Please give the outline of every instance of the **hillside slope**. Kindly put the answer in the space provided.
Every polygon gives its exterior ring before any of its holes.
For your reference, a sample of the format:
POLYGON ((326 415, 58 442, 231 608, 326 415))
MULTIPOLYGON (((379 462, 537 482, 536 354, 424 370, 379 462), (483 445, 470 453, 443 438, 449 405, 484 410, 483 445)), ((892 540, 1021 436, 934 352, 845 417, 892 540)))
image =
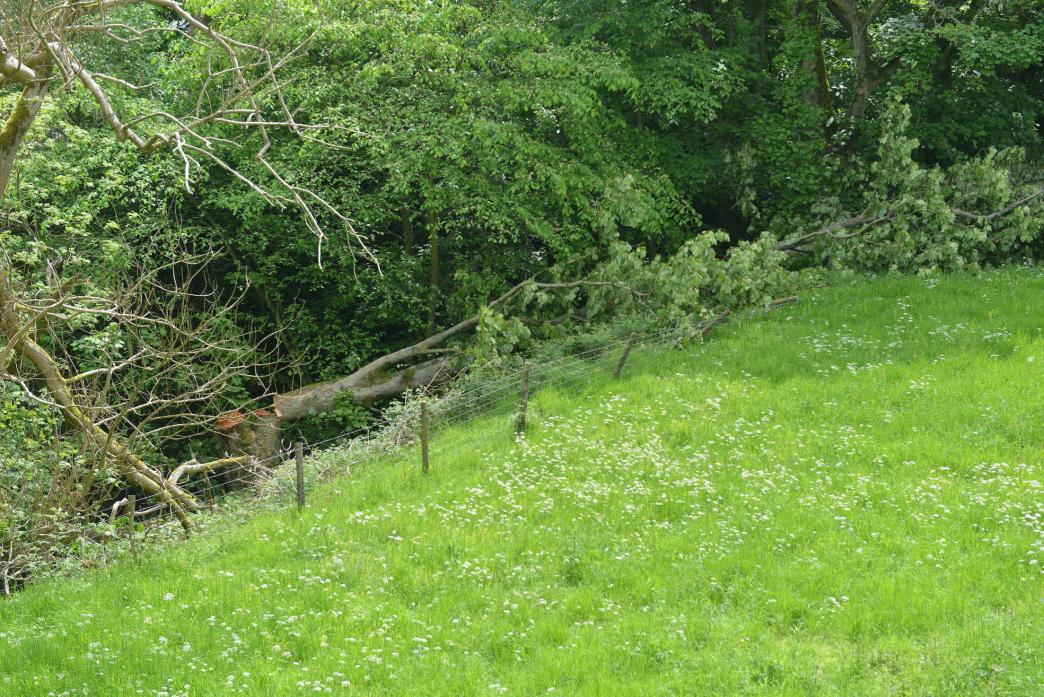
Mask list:
POLYGON ((981 276, 861 281, 820 292, 763 317, 722 328, 703 346, 635 355, 623 379, 593 378, 580 394, 542 392, 532 405, 528 434, 516 442, 504 418, 487 419, 441 437, 428 478, 419 475, 413 458, 340 479, 317 492, 306 511, 263 515, 225 532, 74 579, 43 583, 0 605, 0 695, 298 695, 303 694, 566 695, 1034 695, 1044 687, 1041 557, 1044 541, 1044 272, 1013 268, 981 276))

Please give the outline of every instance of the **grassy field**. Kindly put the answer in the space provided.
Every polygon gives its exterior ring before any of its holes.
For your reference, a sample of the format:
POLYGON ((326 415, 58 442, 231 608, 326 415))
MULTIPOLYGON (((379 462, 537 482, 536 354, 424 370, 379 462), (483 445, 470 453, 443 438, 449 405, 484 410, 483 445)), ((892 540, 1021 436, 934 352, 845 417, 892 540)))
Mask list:
POLYGON ((305 512, 264 514, 226 531, 74 579, 43 583, 0 605, 0 695, 301 695, 305 694, 472 695, 1040 695, 1044 689, 1044 495, 1044 272, 1014 269, 979 276, 861 281, 808 295, 797 304, 716 331, 710 342, 683 350, 637 353, 620 381, 595 376, 580 393, 541 392, 532 406, 528 434, 516 442, 506 417, 487 419, 441 437, 428 478, 417 474, 414 458, 337 480, 317 491, 305 512))

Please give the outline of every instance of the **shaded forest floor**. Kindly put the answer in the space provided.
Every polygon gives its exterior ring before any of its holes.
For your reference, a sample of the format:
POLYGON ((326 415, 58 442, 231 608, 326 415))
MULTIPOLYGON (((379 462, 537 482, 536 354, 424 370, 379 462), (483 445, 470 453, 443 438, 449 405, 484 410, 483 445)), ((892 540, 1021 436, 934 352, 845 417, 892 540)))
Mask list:
POLYGON ((1044 586, 1044 272, 1016 267, 984 275, 860 280, 813 294, 766 316, 719 329, 705 345, 636 354, 621 381, 597 376, 576 392, 546 390, 533 398, 526 437, 514 439, 507 416, 484 419, 440 436, 432 452, 432 474, 421 476, 414 458, 385 462, 322 486, 304 512, 265 513, 219 533, 74 578, 41 583, 0 604, 0 695, 299 695, 304 694, 829 695, 1034 695, 1044 684, 1042 597, 1044 586))

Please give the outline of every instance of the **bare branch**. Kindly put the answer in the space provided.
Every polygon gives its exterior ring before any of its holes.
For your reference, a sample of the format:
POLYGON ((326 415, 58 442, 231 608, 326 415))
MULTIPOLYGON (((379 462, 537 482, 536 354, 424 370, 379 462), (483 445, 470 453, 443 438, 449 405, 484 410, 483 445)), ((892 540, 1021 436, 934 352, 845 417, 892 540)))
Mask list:
MULTIPOLYGON (((341 229, 352 254, 378 262, 349 217, 316 189, 284 172, 273 155, 276 129, 321 143, 320 133, 335 125, 302 123, 286 98, 284 68, 304 53, 312 37, 277 57, 264 46, 228 36, 210 23, 192 15, 179 0, 53 0, 49 3, 29 2, 15 24, 0 27, 0 86, 19 84, 23 90, 4 127, 0 147, 0 197, 6 192, 20 148, 51 87, 84 89, 116 137, 148 155, 164 149, 180 160, 182 184, 191 191, 196 174, 206 167, 229 175, 274 208, 295 207, 316 238, 319 264, 328 229, 341 229), (197 93, 183 113, 162 106, 140 116, 122 108, 122 90, 138 92, 150 87, 102 62, 103 52, 85 49, 86 42, 106 41, 127 45, 162 32, 203 47, 197 93), (131 7, 156 7, 156 13, 122 12, 131 7), (252 165, 237 165, 243 155, 252 156, 252 165), (179 25, 168 24, 172 14, 179 25)), ((60 412, 69 426, 80 432, 101 461, 115 465, 127 482, 156 497, 188 526, 187 513, 200 505, 179 483, 179 478, 225 465, 227 458, 210 463, 186 463, 172 479, 142 460, 135 448, 160 449, 180 439, 215 430, 215 416, 228 408, 226 394, 248 382, 260 401, 268 395, 267 375, 275 358, 255 347, 266 339, 247 334, 232 337, 222 328, 236 325, 234 312, 242 297, 222 297, 201 275, 209 256, 145 270, 123 281, 110 298, 74 293, 61 285, 56 298, 43 298, 24 287, 15 288, 11 259, 0 258, 0 378, 13 380, 31 398, 60 412), (73 327, 88 322, 96 326, 118 325, 125 344, 117 348, 101 347, 89 361, 68 350, 73 327), (36 342, 37 325, 50 335, 36 342)))
POLYGON ((37 72, 24 63, 15 55, 9 51, 7 43, 0 36, 0 76, 7 80, 24 84, 35 82, 40 79, 37 72))
POLYGON ((181 465, 172 472, 167 478, 169 485, 177 485, 181 476, 208 472, 225 467, 238 464, 240 465, 245 464, 251 459, 247 456, 237 456, 224 458, 204 463, 200 463, 194 460, 188 462, 181 465))

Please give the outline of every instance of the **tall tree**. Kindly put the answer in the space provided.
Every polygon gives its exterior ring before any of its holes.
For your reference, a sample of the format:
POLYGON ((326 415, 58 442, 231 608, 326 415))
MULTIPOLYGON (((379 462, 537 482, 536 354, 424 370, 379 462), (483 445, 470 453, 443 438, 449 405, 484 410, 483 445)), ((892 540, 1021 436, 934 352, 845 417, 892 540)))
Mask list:
POLYGON ((873 0, 864 8, 858 0, 827 0, 827 6, 832 14, 847 32, 851 42, 856 78, 848 111, 850 117, 856 119, 864 117, 871 94, 890 77, 900 65, 901 57, 896 55, 883 63, 878 57, 871 37, 870 28, 881 13, 888 0, 873 0))

